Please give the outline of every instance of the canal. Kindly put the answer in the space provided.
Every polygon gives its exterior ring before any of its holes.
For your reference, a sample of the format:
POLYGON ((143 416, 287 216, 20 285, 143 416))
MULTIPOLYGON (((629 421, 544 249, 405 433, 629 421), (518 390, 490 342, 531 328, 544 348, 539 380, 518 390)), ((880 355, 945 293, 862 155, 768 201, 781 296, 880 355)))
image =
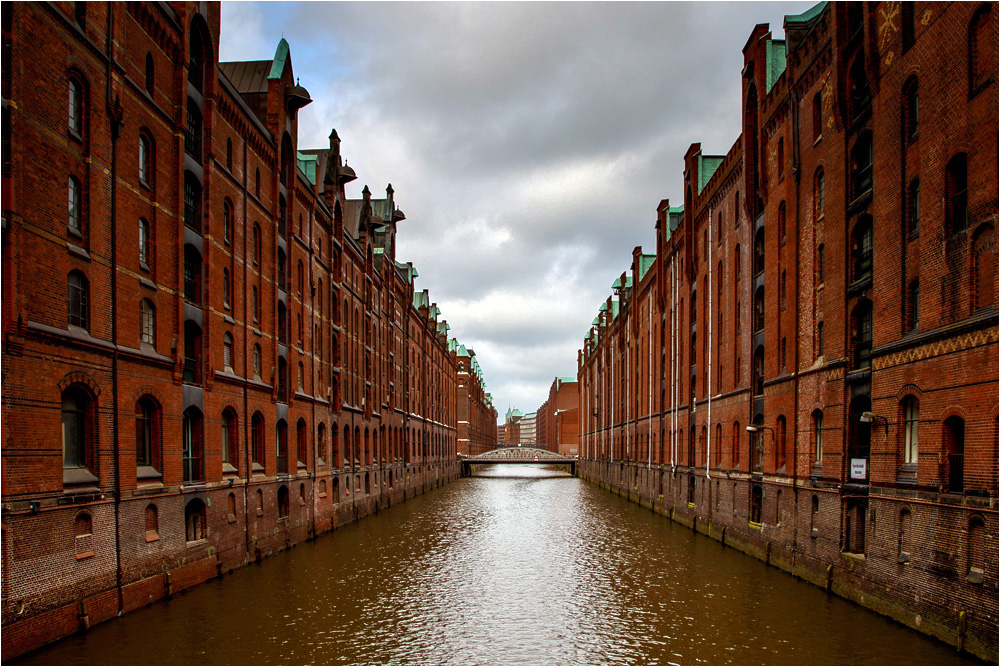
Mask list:
POLYGON ((521 465, 488 467, 444 487, 170 599, 23 657, 19 664, 628 664, 952 664, 964 659, 952 649, 803 582, 556 469, 521 465))

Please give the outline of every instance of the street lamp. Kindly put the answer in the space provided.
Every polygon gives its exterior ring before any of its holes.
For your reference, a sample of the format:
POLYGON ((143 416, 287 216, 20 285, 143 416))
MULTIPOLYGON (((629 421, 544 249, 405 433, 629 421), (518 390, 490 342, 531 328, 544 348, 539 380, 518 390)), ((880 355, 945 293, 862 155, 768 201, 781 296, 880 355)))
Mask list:
POLYGON ((863 411, 860 416, 860 422, 869 424, 873 423, 877 424, 881 419, 887 435, 888 430, 888 422, 887 418, 873 413, 869 411, 863 411))

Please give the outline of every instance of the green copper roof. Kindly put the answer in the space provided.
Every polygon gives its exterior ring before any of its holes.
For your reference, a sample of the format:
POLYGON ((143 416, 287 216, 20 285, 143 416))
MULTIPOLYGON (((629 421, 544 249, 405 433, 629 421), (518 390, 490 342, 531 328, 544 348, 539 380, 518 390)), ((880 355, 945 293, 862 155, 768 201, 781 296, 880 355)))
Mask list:
POLYGON ((268 76, 269 79, 279 79, 289 58, 289 46, 285 38, 280 39, 272 64, 271 70, 268 76))
POLYGON ((674 232, 678 227, 682 219, 684 209, 682 205, 678 207, 669 207, 668 212, 669 231, 674 232))
POLYGON ((641 281, 654 263, 656 258, 656 254, 640 254, 639 259, 639 280, 641 281))
POLYGON ((724 156, 711 156, 699 155, 699 170, 698 193, 701 193, 724 159, 724 156))
POLYGON ((786 24, 791 23, 807 23, 811 21, 821 14, 828 4, 826 0, 815 5, 802 14, 796 15, 784 15, 784 21, 786 24))
POLYGON ((606 312, 608 309, 606 301, 605 303, 602 303, 599 309, 599 312, 606 312))
POLYGON ((766 92, 769 93, 777 80, 784 71, 786 64, 786 45, 784 40, 769 40, 766 44, 766 55, 767 59, 766 76, 766 92))
POLYGON ((616 289, 621 288, 622 285, 620 277, 619 277, 615 279, 615 280, 612 284, 611 289, 616 289))
POLYGON ((612 319, 617 318, 620 310, 620 302, 616 300, 612 300, 612 319))
POLYGON ((429 299, 428 295, 426 291, 419 292, 415 292, 413 296, 413 305, 417 308, 423 307, 429 305, 429 299))
POLYGON ((297 160, 299 169, 305 174, 310 184, 315 186, 317 182, 316 172, 318 156, 297 152, 297 160))
POLYGON ((598 324, 598 319, 599 318, 595 317, 592 322, 592 326, 597 326, 598 324))
POLYGON ((464 344, 459 344, 457 351, 457 356, 465 358, 471 357, 470 356, 466 347, 464 344))

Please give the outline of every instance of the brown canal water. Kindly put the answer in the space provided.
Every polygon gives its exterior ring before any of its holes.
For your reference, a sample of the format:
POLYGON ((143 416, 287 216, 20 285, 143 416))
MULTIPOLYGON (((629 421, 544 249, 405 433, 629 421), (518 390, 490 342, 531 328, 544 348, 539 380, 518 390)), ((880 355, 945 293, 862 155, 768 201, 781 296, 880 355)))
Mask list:
POLYGON ((466 478, 138 612, 101 625, 22 658, 20 664, 533 664, 953 664, 968 660, 953 649, 841 599, 558 470, 537 466, 493 466, 466 478))

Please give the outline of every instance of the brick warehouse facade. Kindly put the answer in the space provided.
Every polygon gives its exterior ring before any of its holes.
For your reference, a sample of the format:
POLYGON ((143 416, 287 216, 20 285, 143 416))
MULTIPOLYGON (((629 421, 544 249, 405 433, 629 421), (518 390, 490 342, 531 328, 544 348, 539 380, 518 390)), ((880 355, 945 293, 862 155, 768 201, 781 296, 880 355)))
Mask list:
POLYGON ((659 203, 655 254, 634 250, 630 271, 617 279, 579 353, 582 476, 791 573, 988 660, 998 660, 998 580, 997 145, 997 6, 991 3, 820 3, 806 14, 785 17, 786 40, 773 39, 766 25, 755 26, 744 48, 742 132, 726 155, 707 155, 694 143, 684 157, 683 206, 659 203))
MULTIPOLYGON (((414 290, 415 267, 396 260, 396 226, 404 219, 389 185, 384 198, 347 199, 343 186, 357 177, 341 156, 337 132, 320 151, 298 148, 297 111, 312 101, 293 75, 289 46, 283 38, 271 60, 219 63, 219 3, 55 3, 13 3, 3 14, 3 373, 2 612, 4 656, 8 658, 227 572, 457 477, 458 397, 468 362, 427 292, 414 290)), ((495 424, 497 415, 481 392, 461 408, 476 425, 495 424)))

